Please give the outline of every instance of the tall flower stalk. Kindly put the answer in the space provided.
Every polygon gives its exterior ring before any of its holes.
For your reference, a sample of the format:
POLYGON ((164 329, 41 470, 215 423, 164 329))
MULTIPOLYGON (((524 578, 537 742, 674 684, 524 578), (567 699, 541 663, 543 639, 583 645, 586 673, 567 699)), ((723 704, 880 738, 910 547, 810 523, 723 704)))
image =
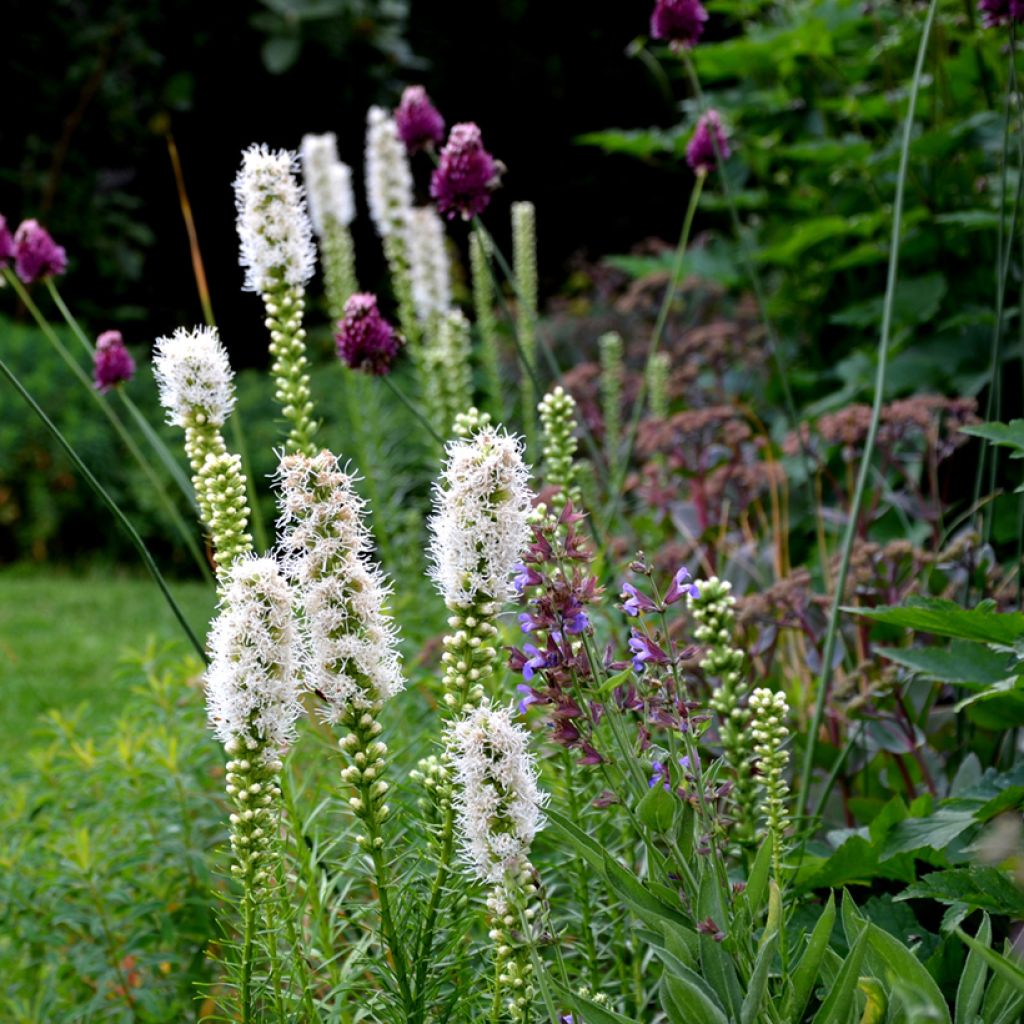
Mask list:
POLYGON ((571 395, 559 384, 544 396, 538 407, 542 430, 545 485, 556 488, 550 500, 552 508, 559 512, 565 507, 567 501, 578 507, 581 501, 581 495, 577 480, 577 468, 574 460, 578 445, 576 431, 578 427, 576 402, 571 395))
POLYGON ((275 396, 289 425, 286 450, 313 454, 316 426, 310 389, 304 330, 305 288, 313 274, 315 259, 311 224, 301 188, 297 180, 298 157, 288 150, 270 151, 266 145, 253 145, 243 153, 243 163, 234 183, 241 264, 246 270, 244 289, 258 293, 263 300, 270 339, 275 396))
POLYGON ((411 1002, 405 953, 391 907, 391 875, 382 828, 391 811, 386 801, 388 783, 383 779, 387 746, 379 737, 382 730, 378 717, 384 703, 404 688, 395 628, 385 606, 390 590, 379 568, 371 561, 372 539, 364 520, 364 504, 354 489, 352 477, 341 469, 335 456, 325 450, 314 456, 286 455, 279 466, 281 545, 299 606, 303 609, 301 671, 303 686, 316 698, 321 719, 346 731, 339 744, 348 763, 341 776, 353 793, 347 802, 366 831, 355 840, 370 856, 380 905, 382 929, 391 951, 396 977, 406 1007, 411 1002))
POLYGON ((459 309, 451 309, 438 317, 436 335, 425 348, 423 354, 423 375, 428 408, 436 431, 443 437, 450 436, 457 416, 470 406, 472 400, 471 339, 469 322, 459 309))
POLYGON ((528 365, 520 383, 524 429, 532 451, 536 435, 535 407, 537 396, 534 384, 538 363, 537 326, 538 310, 538 280, 536 243, 536 210, 531 202, 515 202, 512 206, 513 261, 516 287, 516 328, 521 352, 528 365))
POLYGON ((484 372, 489 411, 499 420, 504 419, 504 395, 502 382, 500 352, 498 340, 498 322, 495 313, 495 287, 488 252, 490 237, 479 230, 474 230, 470 237, 470 261, 475 320, 480 340, 480 359, 484 372))

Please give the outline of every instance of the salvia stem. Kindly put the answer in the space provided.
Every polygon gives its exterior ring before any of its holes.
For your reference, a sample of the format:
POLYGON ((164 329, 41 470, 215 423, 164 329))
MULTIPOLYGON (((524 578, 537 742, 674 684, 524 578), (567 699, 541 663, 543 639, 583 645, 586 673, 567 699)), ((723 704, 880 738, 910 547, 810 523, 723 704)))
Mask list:
POLYGON ((0 370, 53 435, 73 463, 106 507, 128 534, 144 563, 199 657, 206 663, 207 657, 203 647, 192 630, 142 539, 130 521, 106 490, 102 486, 60 431, 21 383, 11 369, 0 358, 0 370))
POLYGON ((840 562, 831 603, 828 625, 823 646, 822 665, 814 710, 805 745, 795 817, 800 821, 807 810, 815 755, 832 676, 834 655, 838 636, 839 618, 851 557, 880 419, 884 396, 894 300, 897 281, 904 193, 916 106, 937 0, 930 0, 922 32, 909 94, 897 176, 886 290, 884 298, 873 404, 868 432, 865 440, 854 494, 843 539, 840 562))

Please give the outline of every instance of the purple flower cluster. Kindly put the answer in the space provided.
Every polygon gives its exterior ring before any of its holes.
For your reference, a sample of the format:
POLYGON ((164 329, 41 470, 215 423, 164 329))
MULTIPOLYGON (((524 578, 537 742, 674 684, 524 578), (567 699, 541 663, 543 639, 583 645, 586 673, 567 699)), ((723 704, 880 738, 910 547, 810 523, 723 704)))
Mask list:
POLYGON ((403 92, 400 103, 395 112, 395 120, 399 134, 407 150, 411 154, 421 149, 432 149, 444 139, 445 120, 431 101, 423 86, 408 86, 403 92))
POLYGON ((716 167, 719 157, 723 164, 731 154, 727 136, 717 110, 711 109, 702 115, 698 122, 697 127, 686 148, 686 160, 695 174, 707 174, 716 167))
POLYGON ((978 8, 982 18, 982 22, 985 27, 997 27, 1024 20, 1024 0, 979 0, 978 8))
POLYGON ((337 324, 336 345, 339 358, 351 369, 362 370, 373 375, 383 375, 388 373, 400 349, 400 338, 378 311, 376 295, 367 293, 355 293, 346 302, 343 318, 337 324))
POLYGON ((125 346, 121 332, 114 330, 103 332, 98 338, 94 354, 94 364, 93 373, 95 386, 101 393, 105 393, 120 384, 131 380, 135 372, 135 361, 125 346))
POLYGON ((657 0, 650 21, 650 31, 653 38, 660 41, 668 42, 672 49, 679 51, 692 49, 699 40, 708 17, 707 12, 698 0, 657 0))
POLYGON ((453 126, 431 179, 430 192, 440 213, 451 219, 457 214, 467 221, 482 213, 489 203, 491 194, 498 186, 503 168, 483 146, 480 130, 474 123, 461 123, 453 126))
POLYGON ((5 218, 0 214, 0 269, 6 267, 13 260, 16 274, 24 284, 31 284, 40 279, 63 274, 67 266, 67 257, 64 248, 55 243, 51 235, 34 219, 23 220, 12 236, 5 218))

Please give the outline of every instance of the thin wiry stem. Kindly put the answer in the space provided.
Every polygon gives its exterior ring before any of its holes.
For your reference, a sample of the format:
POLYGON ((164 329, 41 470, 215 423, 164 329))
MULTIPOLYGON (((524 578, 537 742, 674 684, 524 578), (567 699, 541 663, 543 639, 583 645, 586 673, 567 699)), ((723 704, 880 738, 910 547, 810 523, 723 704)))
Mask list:
POLYGON ((126 516, 106 490, 102 486, 73 448, 8 366, 0 359, 0 372, 6 377, 53 435, 75 466, 111 513, 128 534, 139 554, 192 645, 205 664, 207 660, 205 651, 186 620, 180 607, 174 598, 141 537, 126 516))
POLYGON ((832 675, 832 664, 837 641, 840 610, 874 447, 879 426, 884 395, 894 300, 897 281, 904 194, 917 99, 938 0, 930 0, 922 33, 910 89, 898 167, 886 291, 884 299, 875 386, 871 417, 841 550, 841 557, 831 604, 828 626, 825 638, 821 673, 814 711, 805 747, 797 805, 797 820, 802 819, 807 808, 815 752, 822 723, 832 675))

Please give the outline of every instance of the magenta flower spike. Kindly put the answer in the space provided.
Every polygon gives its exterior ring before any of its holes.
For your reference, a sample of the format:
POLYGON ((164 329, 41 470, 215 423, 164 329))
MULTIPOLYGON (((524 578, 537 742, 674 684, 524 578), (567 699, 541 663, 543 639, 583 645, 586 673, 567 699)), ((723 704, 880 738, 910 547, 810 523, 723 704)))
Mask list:
POLYGON ((28 219, 20 224, 14 236, 15 271, 24 284, 30 284, 44 278, 63 274, 67 266, 67 256, 64 248, 56 243, 46 229, 33 219, 28 219))
POLYGON ((364 371, 374 375, 388 374, 400 348, 400 341, 394 330, 381 315, 378 309, 376 296, 368 293, 355 293, 346 301, 344 316, 337 325, 336 344, 339 357, 349 368, 364 371))
POLYGON ((432 177, 430 191, 440 213, 451 219, 457 214, 467 221, 482 213, 489 203, 491 194, 498 186, 504 167, 483 147, 480 130, 475 123, 461 123, 453 126, 440 156, 439 164, 432 177))
POLYGON ((430 149, 441 144, 444 138, 445 120, 430 99, 423 85, 408 86, 403 92, 400 103, 394 115, 400 137, 410 154, 422 149, 430 149))
POLYGON ((1018 22, 1024 19, 1024 0, 979 0, 978 8, 982 18, 983 25, 990 28, 1004 26, 1012 22, 1018 22))
POLYGON ((707 174, 715 168, 719 157, 723 163, 730 157, 731 151, 720 116, 716 110, 710 109, 703 114, 699 120, 697 127, 686 148, 686 160, 695 174, 707 174))
POLYGON ((106 393, 116 386, 131 380, 135 372, 135 362, 124 343, 121 332, 112 330, 101 333, 97 340, 94 355, 94 384, 101 393, 106 393))
POLYGON ((699 0, 657 0, 650 21, 651 36, 656 40, 667 42, 674 51, 681 51, 692 49, 700 39, 708 14, 699 0))
POLYGON ((0 269, 9 265, 10 260, 14 258, 15 254, 15 248, 14 239, 9 229, 5 218, 0 214, 0 269))

